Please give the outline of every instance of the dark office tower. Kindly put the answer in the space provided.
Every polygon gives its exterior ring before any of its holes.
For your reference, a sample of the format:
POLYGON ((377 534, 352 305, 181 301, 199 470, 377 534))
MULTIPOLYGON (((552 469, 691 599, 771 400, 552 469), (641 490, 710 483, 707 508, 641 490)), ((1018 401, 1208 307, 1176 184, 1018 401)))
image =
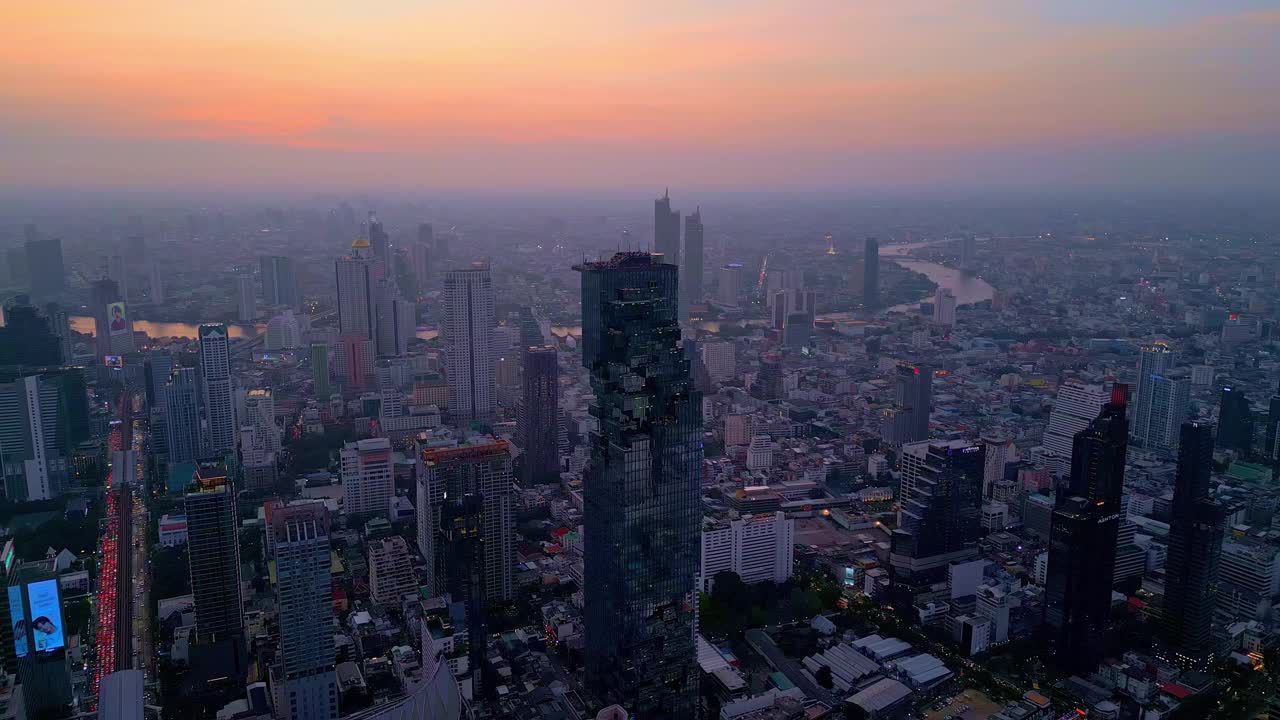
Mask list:
POLYGON ((1165 601, 1161 632, 1163 657, 1185 668, 1206 671, 1214 666, 1214 644, 1211 634, 1213 612, 1215 607, 1225 514, 1221 506, 1210 498, 1209 491, 1213 451, 1213 426, 1198 422, 1186 422, 1181 427, 1177 475, 1171 514, 1166 568, 1165 601))
POLYGON ((893 605, 899 613, 914 621, 920 621, 915 608, 918 600, 936 585, 946 582, 949 564, 977 558, 985 453, 984 445, 955 443, 929 445, 923 461, 913 467, 914 486, 910 499, 904 501, 898 527, 891 537, 890 571, 893 605))
POLYGON ((1128 432, 1125 401, 1128 386, 1117 384, 1113 386, 1111 400, 1089 426, 1074 436, 1069 489, 1059 493, 1059 501, 1052 518, 1046 591, 1046 623, 1051 635, 1052 660, 1063 672, 1086 673, 1093 671, 1103 656, 1105 635, 1108 625, 1117 546, 1128 432))
POLYGON ((586 551, 584 601, 588 681, 605 700, 619 703, 639 717, 694 717, 698 703, 697 666, 693 642, 694 586, 700 563, 701 393, 692 388, 688 360, 679 344, 677 268, 648 253, 624 252, 608 260, 576 266, 582 274, 583 364, 589 369, 594 396, 591 412, 600 422, 590 439, 591 455, 585 482, 586 551))
POLYGON ((895 373, 895 409, 899 415, 905 414, 906 418, 897 426, 901 431, 901 437, 895 435, 894 440, 901 443, 922 441, 928 439, 932 400, 932 389, 933 371, 931 367, 918 364, 898 363, 895 373))
POLYGON ((199 389, 195 367, 176 367, 165 385, 162 427, 165 437, 165 447, 171 463, 193 463, 200 454, 200 426, 198 405, 199 389))
POLYGON ((434 234, 432 225, 428 223, 423 223, 418 226, 417 233, 417 239, 412 248, 412 265, 417 287, 419 293, 424 293, 434 286, 434 277, 436 256, 434 234))
POLYGON ((766 352, 761 355, 758 368, 757 375, 751 386, 751 395, 758 399, 768 401, 781 399, 783 395, 783 354, 779 352, 766 352))
POLYGON ((92 282, 91 293, 91 310, 95 319, 95 338, 97 358, 107 355, 123 355, 135 351, 132 319, 118 285, 114 280, 106 278, 92 282))
POLYGON ((680 285, 683 291, 684 307, 703 302, 704 296, 703 286, 704 272, 704 231, 699 208, 692 214, 687 216, 685 222, 684 244, 682 257, 680 285))
POLYGON ((417 230, 417 242, 429 246, 433 244, 434 240, 434 233, 432 224, 428 223, 419 223, 417 230))
POLYGON ((294 309, 299 309, 301 305, 293 260, 284 256, 260 256, 259 267, 263 290, 263 303, 272 306, 284 306, 294 309))
POLYGON ((545 344, 542 328, 532 308, 528 306, 522 306, 519 311, 517 321, 520 337, 520 347, 539 347, 545 344))
POLYGON ((368 216, 368 236, 373 256, 387 267, 391 266, 390 246, 389 237, 383 226, 371 210, 368 216))
POLYGON ((31 295, 35 298, 42 300, 56 299, 65 289, 65 276, 61 240, 56 238, 28 240, 25 245, 31 295))
POLYGON ((9 573, 7 594, 9 602, 9 617, 5 618, 13 630, 13 641, 26 718, 61 718, 74 716, 71 707, 73 697, 60 588, 57 577, 42 563, 17 564, 9 573), (46 618, 54 632, 42 632, 40 618, 46 618))
POLYGON ((672 210, 668 192, 664 191, 664 195, 655 201, 654 234, 654 252, 662 254, 664 263, 676 265, 680 265, 680 212, 672 210))
POLYGON ((218 463, 199 463, 193 476, 193 481, 184 496, 188 524, 189 570, 195 613, 197 638, 200 643, 213 643, 243 636, 244 624, 240 584, 240 559, 237 532, 239 524, 234 494, 225 465, 218 463))
POLYGON ((526 347, 522 360, 522 379, 523 389, 517 427, 518 443, 522 451, 523 464, 521 476, 522 484, 540 484, 557 482, 559 477, 559 459, 557 443, 559 400, 557 352, 555 346, 526 347))
POLYGON ((1272 395, 1269 402, 1267 423, 1265 437, 1266 446, 1262 454, 1269 459, 1276 460, 1280 455, 1276 447, 1277 429, 1280 424, 1280 389, 1277 389, 1276 393, 1272 395))
POLYGON ((27 284, 29 275, 27 265, 26 252, 24 247, 9 248, 6 252, 7 277, 10 285, 19 286, 27 284))
POLYGON ((63 364, 73 363, 74 355, 72 343, 73 339, 69 314, 65 308, 58 303, 47 303, 44 309, 45 315, 48 319, 51 332, 58 339, 59 351, 63 364))
POLYGON ((5 325, 0 328, 0 366, 21 366, 30 368, 59 366, 64 362, 63 342, 53 330, 50 318, 43 314, 34 306, 29 304, 27 296, 19 295, 6 305, 4 311, 5 325))
POLYGON ((1243 454, 1251 453, 1254 431, 1254 422, 1249 400, 1241 389, 1227 384, 1221 388, 1220 396, 1219 417, 1217 444, 1219 448, 1235 450, 1243 454))
POLYGON ((690 373, 695 389, 704 394, 712 390, 712 380, 702 355, 701 347, 698 341, 686 338, 683 342, 683 347, 690 364, 690 373))
POLYGON ((869 237, 865 239, 864 254, 864 281, 863 285, 864 295, 864 307, 869 310, 873 310, 879 307, 879 253, 878 240, 874 237, 869 237))

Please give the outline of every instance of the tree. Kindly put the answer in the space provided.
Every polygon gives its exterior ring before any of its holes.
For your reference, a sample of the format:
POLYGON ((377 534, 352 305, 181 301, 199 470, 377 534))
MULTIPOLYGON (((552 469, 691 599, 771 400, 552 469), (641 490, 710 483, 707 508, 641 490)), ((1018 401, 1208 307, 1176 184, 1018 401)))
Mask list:
POLYGON ((830 667, 826 665, 821 665, 815 674, 815 681, 822 687, 829 690, 833 688, 834 684, 833 676, 830 667))

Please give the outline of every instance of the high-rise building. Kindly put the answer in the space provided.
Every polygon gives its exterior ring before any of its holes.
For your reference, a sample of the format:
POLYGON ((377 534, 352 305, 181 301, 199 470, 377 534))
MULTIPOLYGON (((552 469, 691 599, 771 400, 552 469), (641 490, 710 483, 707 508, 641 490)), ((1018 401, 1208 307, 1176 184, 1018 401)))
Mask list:
POLYGON ((163 276, 160 270, 159 264, 153 261, 149 264, 148 270, 150 302, 155 306, 161 305, 165 301, 163 276))
POLYGON ((1280 457, 1280 450, 1277 446, 1277 438, 1280 434, 1277 430, 1280 426, 1280 389, 1279 387, 1269 400, 1267 422, 1265 430, 1265 441, 1266 445, 1262 454, 1273 461, 1280 457))
POLYGON ((188 527, 189 572, 195 609, 197 638, 200 643, 241 642, 244 634, 244 616, 241 589, 239 543, 238 535, 239 519, 236 509, 235 494, 228 478, 226 466, 220 463, 199 463, 193 476, 193 480, 184 497, 188 527))
POLYGON ((1046 622, 1049 630, 1054 663, 1063 671, 1081 673, 1093 672, 1103 655, 1105 635, 1109 621, 1121 508, 1128 428, 1126 409, 1127 385, 1117 384, 1112 387, 1112 397, 1098 418, 1075 436, 1072 454, 1072 470, 1068 488, 1060 493, 1052 518, 1046 598, 1046 622))
POLYGON ((1069 380, 1061 385, 1049 417, 1049 422, 1042 439, 1042 444, 1049 456, 1047 463, 1055 474, 1066 478, 1070 474, 1072 453, 1075 435, 1089 426, 1110 399, 1110 394, 1106 386, 1086 384, 1069 380))
POLYGON ((49 312, 43 313, 36 307, 28 303, 28 296, 19 295, 4 306, 4 325, 0 327, 0 366, 23 366, 28 368, 55 367, 70 361, 69 338, 60 336, 54 327, 56 320, 66 323, 65 313, 55 304, 51 304, 49 312))
POLYGON ((361 388, 368 384, 373 376, 375 357, 373 341, 359 333, 340 335, 337 340, 334 368, 339 379, 348 389, 361 388))
POLYGON ((1165 568, 1165 605, 1161 631, 1162 647, 1166 658, 1186 668, 1209 671, 1214 663, 1214 643, 1211 632, 1215 608, 1225 520, 1225 510, 1209 496, 1213 449, 1213 426, 1197 422, 1187 422, 1182 425, 1176 481, 1170 521, 1168 551, 1165 568))
POLYGON ((370 248, 370 240, 359 236, 352 244, 350 254, 335 261, 338 325, 340 335, 360 335, 372 341, 376 337, 378 304, 377 297, 378 281, 384 269, 376 260, 370 248))
POLYGON ((204 444, 207 450, 215 454, 219 454, 234 450, 236 446, 237 428, 230 370, 229 335, 226 324, 203 324, 198 327, 200 376, 202 387, 202 398, 207 430, 207 436, 204 444))
POLYGON ((263 303, 269 306, 282 306, 297 310, 301 307, 301 298, 295 272, 293 260, 286 256, 264 256, 259 257, 259 272, 262 279, 263 303))
POLYGON ((291 309, 271 318, 268 322, 266 328, 264 346, 268 352, 292 349, 300 347, 302 343, 302 325, 291 309))
POLYGON ((165 384, 163 426, 170 463, 191 463, 201 456, 199 406, 199 391, 196 369, 188 367, 176 367, 165 384))
POLYGON ((685 220, 684 245, 681 261, 681 278, 680 283, 683 293, 685 306, 701 303, 704 298, 703 289, 704 259, 704 229, 699 208, 692 214, 687 216, 685 220))
POLYGON ((95 338, 98 360, 107 355, 123 355, 135 350, 132 320, 117 284, 112 280, 104 278, 93 282, 91 289, 91 301, 95 322, 95 338))
POLYGON ((976 238, 972 235, 964 235, 960 241, 960 268, 963 272, 968 273, 976 272, 977 268, 976 257, 976 238))
POLYGON ((557 482, 559 477, 559 456, 557 444, 559 403, 558 354, 555 346, 527 347, 522 355, 522 381, 523 389, 517 424, 517 442, 522 452, 522 485, 532 485, 557 482))
POLYGON ((770 298, 771 302, 772 327, 776 330, 784 330, 793 316, 798 315, 807 316, 807 323, 811 326, 816 312, 816 295, 815 291, 796 288, 775 291, 770 298))
POLYGON ((0 464, 6 497, 24 501, 47 500, 58 497, 67 474, 67 458, 71 449, 61 428, 61 421, 66 415, 57 385, 44 375, 29 375, 0 382, 0 464))
POLYGON ((26 240, 25 246, 26 254, 25 258, 29 281, 29 286, 32 297, 38 300, 55 300, 64 292, 66 282, 61 240, 57 238, 35 238, 26 240))
POLYGON ((1189 375, 1185 368, 1176 368, 1159 375, 1153 376, 1147 380, 1151 388, 1149 410, 1144 426, 1147 433, 1144 440, 1144 448, 1171 451, 1176 450, 1179 437, 1179 428, 1189 412, 1190 388, 1189 375))
MULTIPOLYGON (((486 437, 456 446, 422 449, 419 455, 421 462, 418 487, 418 545, 427 563, 429 590, 433 596, 448 595, 453 602, 462 602, 466 608, 467 636, 473 639, 486 637, 488 609, 492 604, 512 600, 514 587, 515 500, 510 445, 505 441, 486 437)), ((470 662, 477 671, 473 678, 474 687, 478 687, 485 656, 484 641, 471 642, 470 662)))
POLYGON ((10 638, 14 652, 22 695, 20 718, 60 718, 73 716, 72 707, 73 695, 59 580, 46 565, 16 561, 11 558, 5 561, 15 563, 8 572, 6 593, 9 612, 5 620, 12 629, 10 638), (43 632, 49 628, 39 621, 43 617, 52 628, 52 632, 43 632))
POLYGON ((394 283, 385 281, 380 283, 378 295, 379 309, 377 316, 377 355, 385 357, 403 357, 408 351, 408 343, 415 336, 416 326, 416 307, 414 303, 400 298, 400 292, 394 283))
POLYGON ((899 527, 891 535, 890 566, 891 592, 894 607, 906 617, 919 620, 915 608, 918 598, 928 593, 931 587, 946 580, 949 564, 976 558, 980 524, 982 483, 985 465, 983 445, 957 442, 947 444, 921 444, 911 446, 915 461, 910 491, 902 493, 899 527))
POLYGON ((863 301, 864 307, 869 310, 874 310, 878 308, 880 303, 879 294, 879 251, 878 240, 874 237, 867 237, 864 246, 863 301))
POLYGON ((255 437, 259 439, 266 450, 273 453, 278 453, 281 448, 281 433, 275 422, 275 410, 274 397, 271 388, 254 388, 247 391, 244 401, 244 416, 240 420, 240 427, 249 426, 254 427, 255 437))
POLYGON ((1246 455, 1253 451, 1254 421, 1250 403, 1242 388, 1231 385, 1226 385, 1221 388, 1219 410, 1218 435, 1217 439, 1218 447, 1233 450, 1246 455))
POLYGON ((905 414, 905 419, 900 421, 900 427, 903 432, 901 436, 895 437, 895 441, 903 443, 923 441, 929 438, 929 425, 932 406, 932 389, 933 371, 931 367, 924 365, 899 362, 895 368, 895 411, 899 414, 905 414))
POLYGON ((240 273, 236 279, 237 303, 237 320, 241 323, 250 323, 257 317, 256 292, 255 283, 252 274, 246 273, 240 273))
POLYGON ((940 287, 936 290, 934 298, 933 319, 934 324, 953 329, 956 323, 956 298, 951 288, 940 287))
POLYGON ((385 231, 383 225, 377 218, 374 212, 370 211, 368 215, 368 237, 374 258, 380 262, 386 267, 390 267, 391 251, 389 236, 385 231))
POLYGON ((746 583, 769 581, 780 584, 790 579, 793 571, 794 521, 781 511, 724 520, 704 520, 701 536, 701 556, 699 588, 703 592, 711 592, 716 573, 727 571, 736 573, 746 583))
POLYGON ((331 392, 329 361, 329 348, 327 344, 321 343, 311 343, 309 359, 311 364, 313 383, 313 395, 320 398, 327 398, 331 392))
POLYGON ((701 393, 692 388, 687 357, 680 346, 677 269, 648 253, 626 252, 604 261, 585 263, 574 268, 582 272, 583 364, 590 372, 594 396, 592 413, 600 422, 590 439, 591 455, 584 485, 586 547, 584 601, 588 681, 606 701, 618 701, 640 717, 693 717, 698 703, 696 655, 693 643, 694 591, 698 570, 702 448, 701 393))
POLYGON ((1137 377, 1136 397, 1131 429, 1135 439, 1144 446, 1153 433, 1159 434, 1159 428, 1152 429, 1152 410, 1155 379, 1162 376, 1174 367, 1175 353, 1166 343, 1157 343, 1140 347, 1137 377))
POLYGON ((340 452, 343 493, 343 512, 349 515, 372 515, 385 516, 389 511, 389 503, 394 494, 394 477, 390 441, 386 438, 370 438, 346 443, 340 452))
POLYGON ((491 345, 491 334, 495 326, 494 297, 490 270, 487 263, 476 263, 470 268, 447 271, 444 278, 446 369, 450 392, 449 413, 456 423, 477 420, 484 422, 492 419, 495 407, 494 357, 491 345))
POLYGON ((680 231, 680 212, 672 210, 668 191, 664 191, 664 196, 655 200, 654 239, 654 252, 662 254, 664 263, 680 265, 680 246, 681 242, 680 231))
POLYGON ((761 354, 757 375, 750 388, 752 396, 758 399, 768 401, 781 399, 783 395, 783 353, 770 351, 761 354))
POLYGON ((717 382, 722 382, 734 378, 736 374, 735 344, 731 341, 706 342, 701 345, 702 357, 703 362, 711 379, 717 382))
POLYGON ((338 700, 331 592, 330 527, 329 514, 322 500, 310 500, 284 504, 274 500, 266 505, 266 523, 271 526, 277 580, 275 585, 280 637, 280 677, 284 687, 278 695, 286 701, 287 707, 277 709, 281 716, 293 720, 335 720, 338 716, 338 700))
POLYGON ((434 277, 437 257, 433 227, 430 223, 420 223, 417 230, 417 240, 412 249, 413 270, 419 293, 423 293, 435 286, 434 277))
MULTIPOLYGON (((412 560, 407 544, 402 536, 394 535, 368 543, 369 585, 371 599, 376 603, 385 607, 398 607, 403 595, 417 592, 417 584, 413 569, 412 560)), ((483 646, 483 639, 478 641, 483 646)))
POLYGON ((121 298, 127 301, 129 297, 129 268, 124 256, 119 254, 113 254, 107 257, 107 276, 116 282, 120 292, 121 298))
POLYGON ((740 263, 727 263, 719 270, 718 279, 717 298, 718 304, 728 307, 738 307, 744 266, 740 263))

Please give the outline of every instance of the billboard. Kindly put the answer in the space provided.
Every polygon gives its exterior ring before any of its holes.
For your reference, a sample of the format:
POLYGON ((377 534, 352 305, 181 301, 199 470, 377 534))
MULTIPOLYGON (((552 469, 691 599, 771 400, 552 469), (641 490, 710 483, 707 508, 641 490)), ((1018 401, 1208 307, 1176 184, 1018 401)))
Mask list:
POLYGON ((130 333, 125 303, 123 302, 114 302, 107 305, 107 317, 109 330, 109 334, 113 336, 130 333))
POLYGON ((50 579, 31 583, 26 587, 30 603, 35 652, 49 652, 65 647, 65 641, 57 579, 50 579))
POLYGON ((28 656, 27 625, 21 589, 20 585, 7 587, 10 613, 10 620, 13 628, 15 656, 20 657, 28 656))
POLYGON ((105 355, 103 358, 105 366, 113 368, 123 368, 123 358, 119 355, 105 355))

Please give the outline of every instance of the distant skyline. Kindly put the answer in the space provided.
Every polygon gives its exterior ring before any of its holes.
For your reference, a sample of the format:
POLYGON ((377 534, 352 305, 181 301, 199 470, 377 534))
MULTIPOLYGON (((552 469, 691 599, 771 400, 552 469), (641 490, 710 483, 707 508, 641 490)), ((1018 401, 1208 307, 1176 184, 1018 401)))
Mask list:
POLYGON ((664 184, 710 190, 1057 187, 1199 190, 1257 189, 1280 182, 1280 2, 1064 2, 999 0, 854 3, 847 0, 696 0, 421 3, 393 0, 360 3, 287 1, 272 3, 11 3, 0 14, 9 32, 0 54, 0 192, 36 188, 183 188, 217 190, 338 191, 660 189, 664 184))

